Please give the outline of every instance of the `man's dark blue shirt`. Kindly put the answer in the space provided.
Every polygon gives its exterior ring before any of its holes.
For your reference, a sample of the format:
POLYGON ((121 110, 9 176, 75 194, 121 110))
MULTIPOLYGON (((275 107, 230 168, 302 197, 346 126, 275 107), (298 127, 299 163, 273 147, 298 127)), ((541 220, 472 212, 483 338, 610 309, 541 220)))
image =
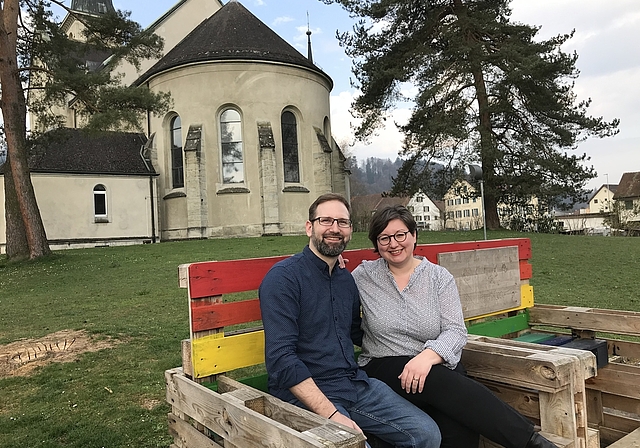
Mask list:
POLYGON ((260 303, 265 334, 265 354, 270 393, 288 402, 296 398, 288 389, 311 377, 326 396, 355 401, 354 381, 367 381, 369 377, 355 364, 353 344, 360 345, 362 338, 359 294, 350 272, 335 265, 330 275, 328 264, 315 255, 307 245, 302 252, 274 265, 264 278, 259 289, 260 303))

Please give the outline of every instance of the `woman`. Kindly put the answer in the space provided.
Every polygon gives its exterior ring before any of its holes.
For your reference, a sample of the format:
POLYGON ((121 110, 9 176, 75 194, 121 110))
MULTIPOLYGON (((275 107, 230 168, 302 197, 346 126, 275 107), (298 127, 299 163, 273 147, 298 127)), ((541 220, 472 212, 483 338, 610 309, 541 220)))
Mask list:
POLYGON ((459 296, 453 277, 445 268, 413 255, 417 239, 417 226, 410 212, 403 206, 392 206, 376 212, 370 226, 369 237, 381 258, 374 261, 365 261, 352 272, 359 289, 363 310, 363 326, 364 334, 361 354, 358 361, 370 377, 378 378, 386 383, 399 394, 427 412, 439 425, 442 435, 441 448, 478 448, 480 434, 507 448, 550 448, 556 446, 536 432, 533 424, 479 383, 467 377, 464 368, 459 362, 467 337, 459 296))

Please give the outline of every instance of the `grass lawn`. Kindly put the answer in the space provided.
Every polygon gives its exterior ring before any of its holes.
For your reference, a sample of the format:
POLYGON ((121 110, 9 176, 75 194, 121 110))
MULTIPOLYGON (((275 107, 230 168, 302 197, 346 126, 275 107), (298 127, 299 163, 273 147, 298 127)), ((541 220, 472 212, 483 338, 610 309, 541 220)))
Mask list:
MULTIPOLYGON (((110 348, 85 354, 69 363, 52 363, 36 369, 26 376, 0 377, 0 447, 28 448, 39 447, 111 448, 116 447, 168 447, 171 442, 166 423, 167 406, 164 402, 164 370, 180 365, 180 341, 188 336, 186 292, 178 288, 177 265, 190 262, 278 255, 298 252, 307 242, 306 236, 175 242, 138 246, 61 251, 46 260, 13 264, 0 260, 0 346, 25 338, 38 338, 62 330, 86 330, 94 340, 117 343, 110 348)), ((640 238, 617 238, 489 232, 488 238, 529 237, 533 242, 533 283, 536 302, 640 311, 640 238)), ((468 232, 426 232, 420 234, 419 243, 443 242, 482 239, 482 231, 468 232)), ((370 247, 365 234, 356 233, 349 248, 370 247)), ((4 353, 0 349, 0 364, 8 361, 4 353)))

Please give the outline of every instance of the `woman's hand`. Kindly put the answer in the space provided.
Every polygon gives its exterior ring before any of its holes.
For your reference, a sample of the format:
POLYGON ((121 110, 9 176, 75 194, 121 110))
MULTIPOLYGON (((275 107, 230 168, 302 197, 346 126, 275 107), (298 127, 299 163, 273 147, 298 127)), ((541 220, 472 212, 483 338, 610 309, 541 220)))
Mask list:
POLYGON ((430 349, 425 349, 409 361, 405 366, 402 372, 398 378, 400 379, 402 388, 408 393, 422 393, 426 379, 433 365, 442 363, 443 359, 434 351, 430 349))
POLYGON ((347 268, 346 267, 346 265, 349 261, 349 259, 344 259, 341 253, 338 257, 338 266, 343 269, 347 268))

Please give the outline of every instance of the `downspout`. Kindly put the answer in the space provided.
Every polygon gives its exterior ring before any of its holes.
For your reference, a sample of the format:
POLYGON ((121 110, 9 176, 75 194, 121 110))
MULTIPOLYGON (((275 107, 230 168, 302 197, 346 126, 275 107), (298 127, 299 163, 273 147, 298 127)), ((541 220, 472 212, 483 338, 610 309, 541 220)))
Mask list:
MULTIPOLYGON (((153 173, 149 177, 150 199, 151 224, 152 230, 152 243, 156 243, 155 215, 154 198, 153 173)), ((151 136, 150 112, 151 111, 147 110, 147 136, 151 136)), ((147 82, 147 88, 150 88, 149 82, 147 82)), ((146 159, 145 162, 146 165, 146 159)))
POLYGON ((152 238, 152 243, 156 243, 155 217, 154 196, 153 175, 149 176, 150 199, 151 218, 152 238))

